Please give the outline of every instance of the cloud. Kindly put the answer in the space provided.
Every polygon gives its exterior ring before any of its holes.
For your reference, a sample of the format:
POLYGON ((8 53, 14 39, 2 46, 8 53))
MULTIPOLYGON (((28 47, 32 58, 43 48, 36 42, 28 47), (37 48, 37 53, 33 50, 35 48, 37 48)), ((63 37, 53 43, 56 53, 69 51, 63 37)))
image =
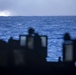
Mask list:
POLYGON ((10 16, 12 14, 8 11, 0 11, 0 16, 10 16))
POLYGON ((75 5, 76 1, 76 0, 0 0, 0 11, 2 11, 6 10, 11 12, 13 16, 14 15, 20 15, 24 16, 25 14, 25 16, 32 15, 32 16, 37 15, 43 15, 41 16, 46 15, 76 15, 76 3, 75 5))

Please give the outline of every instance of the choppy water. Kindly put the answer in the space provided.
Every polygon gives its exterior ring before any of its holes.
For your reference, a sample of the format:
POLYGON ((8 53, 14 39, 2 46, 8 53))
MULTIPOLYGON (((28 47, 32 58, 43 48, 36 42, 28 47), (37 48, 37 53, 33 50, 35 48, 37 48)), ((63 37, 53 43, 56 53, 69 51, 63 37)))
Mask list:
POLYGON ((65 32, 69 32, 72 38, 75 38, 76 36, 76 16, 59 16, 61 17, 57 16, 46 16, 38 17, 40 16, 35 16, 27 17, 29 16, 25 17, 21 17, 17 16, 19 17, 0 17, 0 39, 4 39, 5 41, 9 41, 8 40, 11 36, 15 39, 18 39, 19 35, 22 34, 27 34, 27 31, 29 27, 33 27, 37 33, 38 32, 41 36, 41 34, 49 36, 48 37, 48 52, 47 50, 48 54, 47 52, 48 56, 47 54, 48 58, 48 61, 55 61, 53 60, 57 61, 59 56, 63 57, 62 56, 62 49, 63 35, 65 32))

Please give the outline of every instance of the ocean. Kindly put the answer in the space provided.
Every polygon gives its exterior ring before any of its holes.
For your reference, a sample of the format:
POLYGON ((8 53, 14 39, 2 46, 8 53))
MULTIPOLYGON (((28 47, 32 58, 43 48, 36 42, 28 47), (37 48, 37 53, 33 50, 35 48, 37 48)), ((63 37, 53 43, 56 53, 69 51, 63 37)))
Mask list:
POLYGON ((25 34, 27 35, 28 28, 32 27, 33 28, 35 29, 35 32, 37 32, 41 35, 47 35, 48 37, 48 47, 47 54, 47 58, 46 58, 48 62, 51 61, 58 61, 58 57, 64 58, 62 56, 62 46, 64 39, 63 41, 63 37, 66 32, 70 33, 70 35, 72 39, 76 38, 76 16, 10 16, 8 17, 0 17, 0 39, 2 39, 6 41, 7 43, 10 37, 13 37, 13 39, 19 39, 19 35, 25 34))

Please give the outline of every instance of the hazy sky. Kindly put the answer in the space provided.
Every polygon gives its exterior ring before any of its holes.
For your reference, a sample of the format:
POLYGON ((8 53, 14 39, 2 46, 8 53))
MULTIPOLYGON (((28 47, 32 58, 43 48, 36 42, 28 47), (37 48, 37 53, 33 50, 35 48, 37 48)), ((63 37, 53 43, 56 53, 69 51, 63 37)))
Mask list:
POLYGON ((76 15, 76 0, 0 0, 0 12, 2 12, 6 11, 10 13, 11 15, 18 16, 49 16, 54 15, 52 16, 57 15, 55 16, 62 15, 76 15))

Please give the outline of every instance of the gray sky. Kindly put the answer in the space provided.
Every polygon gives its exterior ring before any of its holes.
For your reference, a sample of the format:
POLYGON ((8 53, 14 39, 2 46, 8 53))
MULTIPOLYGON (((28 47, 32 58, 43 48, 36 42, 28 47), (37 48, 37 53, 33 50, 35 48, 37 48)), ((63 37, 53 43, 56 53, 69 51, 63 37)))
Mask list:
POLYGON ((13 17, 13 15, 16 16, 52 16, 57 15, 55 16, 64 15, 76 15, 76 0, 0 0, 0 12, 5 11, 9 11, 13 17))

